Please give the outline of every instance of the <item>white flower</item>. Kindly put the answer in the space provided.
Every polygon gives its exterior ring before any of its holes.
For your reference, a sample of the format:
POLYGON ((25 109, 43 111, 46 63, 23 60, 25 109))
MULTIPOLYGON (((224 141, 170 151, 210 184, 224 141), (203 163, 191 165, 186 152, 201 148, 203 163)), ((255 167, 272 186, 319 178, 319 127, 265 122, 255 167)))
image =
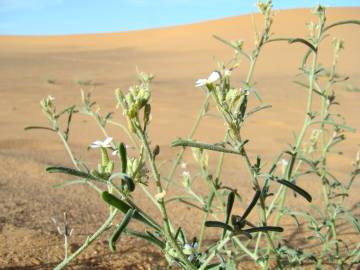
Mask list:
POLYGON ((190 172, 188 171, 183 171, 182 174, 183 177, 185 177, 189 178, 190 176, 190 172))
POLYGON ((184 169, 188 168, 187 167, 187 164, 184 162, 181 163, 181 168, 184 169))
POLYGON ((90 148, 101 148, 99 147, 106 148, 112 148, 111 142, 112 144, 113 139, 112 137, 108 137, 103 141, 101 141, 97 140, 93 142, 90 146, 90 148))
POLYGON ((190 244, 188 243, 185 244, 183 248, 183 253, 188 256, 188 260, 191 261, 196 257, 200 254, 199 253, 198 249, 199 249, 198 243, 199 242, 195 241, 194 242, 190 244))
POLYGON ((196 82, 195 87, 199 87, 214 83, 215 82, 219 80, 220 78, 220 73, 217 71, 213 71, 207 79, 198 79, 196 82))
POLYGON ((49 101, 54 101, 55 99, 55 97, 51 95, 49 95, 48 98, 49 101))

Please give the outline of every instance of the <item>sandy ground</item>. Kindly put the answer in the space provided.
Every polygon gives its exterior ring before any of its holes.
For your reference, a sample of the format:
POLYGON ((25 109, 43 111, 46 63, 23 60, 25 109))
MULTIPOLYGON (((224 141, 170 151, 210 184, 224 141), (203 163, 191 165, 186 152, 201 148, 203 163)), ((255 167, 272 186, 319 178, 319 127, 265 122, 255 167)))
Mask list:
MULTIPOLYGON (((71 165, 61 143, 55 135, 40 131, 24 132, 24 127, 30 125, 45 125, 46 121, 39 108, 39 100, 50 93, 55 97, 59 108, 80 103, 80 88, 89 89, 94 87, 93 96, 103 108, 103 112, 114 111, 114 89, 119 87, 125 89, 133 82, 138 68, 156 75, 152 91, 153 119, 151 130, 152 142, 161 146, 160 160, 170 160, 177 152, 168 144, 177 137, 185 137, 190 130, 204 95, 201 90, 194 88, 194 81, 207 75, 215 68, 214 59, 229 60, 233 51, 212 38, 213 33, 228 39, 243 39, 247 48, 253 44, 252 21, 251 16, 242 16, 190 25, 160 29, 122 33, 44 37, 0 36, 0 265, 0 269, 48 269, 60 262, 63 255, 62 238, 57 233, 51 218, 61 220, 64 210, 69 214, 70 225, 75 229, 70 243, 74 250, 106 217, 107 212, 103 202, 88 187, 82 186, 55 189, 51 186, 67 178, 46 174, 45 168, 50 165, 71 165), (92 80, 95 86, 79 86, 77 80, 92 80), (55 85, 47 83, 48 79, 56 79, 55 85)), ((255 72, 256 86, 266 103, 274 105, 272 109, 258 114, 247 124, 245 135, 251 139, 249 150, 252 157, 259 153, 265 161, 271 161, 292 139, 291 131, 298 132, 302 122, 306 96, 305 91, 292 84, 305 49, 299 45, 278 44, 265 47, 255 72)), ((121 239, 118 253, 110 254, 105 237, 98 241, 73 264, 72 269, 147 269, 151 266, 165 266, 160 253, 141 241, 130 238, 121 239)), ((339 65, 339 72, 350 76, 349 84, 360 85, 360 74, 358 66, 360 55, 358 51, 360 42, 359 27, 345 26, 331 32, 335 36, 345 39, 346 50, 342 53, 339 65)), ((78 157, 85 159, 91 165, 95 165, 97 154, 86 151, 86 146, 95 139, 103 139, 92 120, 81 116, 76 116, 70 142, 78 157)), ((277 11, 273 31, 280 37, 306 34, 306 22, 315 19, 308 10, 277 11)), ((223 178, 226 183, 236 186, 245 199, 250 197, 248 176, 240 161, 226 156, 227 165, 224 170, 223 178)), ((360 129, 359 94, 347 92, 340 86, 336 93, 342 106, 338 109, 346 118, 351 126, 360 129)), ((348 140, 343 146, 344 156, 333 160, 334 172, 341 178, 348 172, 360 142, 360 133, 348 134, 348 140)), ((170 211, 172 216, 176 217, 176 225, 181 224, 192 237, 198 232, 202 215, 196 211, 189 211, 185 206, 174 204, 170 211)), ((208 117, 201 125, 195 138, 211 142, 222 141, 224 126, 216 117, 208 117)), ((360 8, 339 8, 328 10, 329 22, 344 19, 360 19, 360 8)), ((299 184, 313 194, 315 204, 320 202, 320 192, 314 179, 307 178, 299 184)), ((158 215, 140 191, 135 194, 137 202, 153 214, 158 215)), ((234 84, 239 83, 248 69, 245 61, 234 75, 234 84)), ((323 46, 320 60, 324 65, 329 64, 330 46, 323 46)), ((288 224, 286 235, 304 246, 302 233, 291 235, 292 227, 288 224)), ((110 127, 109 133, 120 141, 128 139, 121 131, 110 127)), ((360 184, 355 182, 355 192, 348 202, 350 208, 360 201, 355 195, 360 189, 360 184)), ((341 230, 355 241, 360 240, 359 235, 351 234, 351 227, 346 227, 341 230)), ((291 207, 307 207, 300 198, 289 201, 291 207)), ((188 151, 185 157, 191 171, 197 169, 188 151)), ((213 156, 209 162, 214 165, 218 156, 213 156)), ((255 15, 255 20, 260 26, 260 18, 255 15)), ((114 117, 118 119, 122 116, 118 111, 114 117)), ((241 211, 242 204, 235 211, 241 211)))

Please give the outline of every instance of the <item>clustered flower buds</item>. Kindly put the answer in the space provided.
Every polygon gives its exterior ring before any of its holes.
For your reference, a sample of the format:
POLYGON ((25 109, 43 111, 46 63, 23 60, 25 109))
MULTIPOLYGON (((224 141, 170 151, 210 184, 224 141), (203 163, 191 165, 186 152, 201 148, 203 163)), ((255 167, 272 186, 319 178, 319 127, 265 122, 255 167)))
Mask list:
POLYGON ((244 119, 247 101, 246 97, 249 91, 244 91, 239 88, 235 88, 231 87, 230 82, 230 78, 232 70, 238 66, 232 66, 231 68, 227 68, 223 65, 220 64, 221 72, 217 71, 213 71, 207 79, 200 79, 196 81, 196 87, 206 86, 209 92, 213 95, 215 101, 218 108, 222 113, 228 125, 233 132, 233 135, 236 137, 242 123, 244 119))
POLYGON ((271 1, 264 2, 262 1, 258 1, 257 4, 258 9, 262 15, 263 14, 265 16, 269 15, 269 14, 271 11, 272 6, 271 1))
POLYGON ((129 127, 131 131, 134 131, 134 124, 132 121, 138 119, 139 112, 145 107, 144 113, 145 127, 151 119, 150 113, 151 111, 150 107, 149 102, 151 95, 149 85, 151 81, 154 77, 152 74, 139 73, 139 83, 129 88, 128 92, 125 96, 120 89, 116 89, 116 96, 119 103, 122 106, 124 114, 127 116, 128 120, 129 127))
POLYGON ((54 120, 55 115, 56 111, 55 102, 55 98, 52 96, 50 95, 41 100, 40 104, 43 112, 47 116, 49 120, 54 120))
POLYGON ((124 112, 126 113, 129 118, 135 118, 140 110, 147 104, 151 96, 149 88, 149 84, 154 76, 143 73, 139 74, 139 83, 129 88, 129 92, 125 95, 119 90, 117 90, 117 94, 118 100, 124 108, 124 112))
POLYGON ((138 158, 128 157, 127 162, 127 172, 130 177, 137 183, 147 184, 148 176, 149 171, 142 157, 140 155, 140 158, 138 158))

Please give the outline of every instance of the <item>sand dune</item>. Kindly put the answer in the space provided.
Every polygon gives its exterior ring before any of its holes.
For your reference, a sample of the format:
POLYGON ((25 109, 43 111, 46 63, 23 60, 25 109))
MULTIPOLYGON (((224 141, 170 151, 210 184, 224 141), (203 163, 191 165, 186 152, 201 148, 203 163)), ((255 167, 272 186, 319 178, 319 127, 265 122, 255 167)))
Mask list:
MULTIPOLYGON (((216 66, 214 60, 229 60, 233 51, 215 40, 211 35, 216 34, 230 40, 243 39, 247 48, 253 45, 252 15, 246 15, 184 26, 120 33, 40 37, 0 36, 0 201, 0 267, 20 267, 18 269, 40 269, 52 267, 62 257, 62 239, 56 233, 50 217, 60 218, 63 211, 69 212, 76 234, 74 241, 78 243, 98 225, 105 216, 104 207, 96 194, 89 193, 85 187, 73 187, 62 190, 54 190, 51 185, 65 178, 45 174, 44 169, 48 164, 70 164, 60 143, 54 135, 35 131, 27 134, 22 128, 29 125, 45 125, 46 121, 39 109, 39 100, 50 93, 55 96, 60 108, 80 101, 79 88, 90 89, 94 86, 80 86, 75 81, 90 80, 95 84, 94 95, 105 112, 114 110, 115 101, 113 97, 114 89, 119 87, 126 89, 134 80, 137 68, 156 74, 152 99, 154 111, 151 131, 153 142, 161 146, 161 158, 170 159, 175 152, 168 147, 171 140, 179 136, 185 136, 190 130, 203 96, 202 91, 194 87, 195 79, 207 76, 216 66), (47 83, 48 79, 56 79, 55 85, 47 83)), ((256 69, 255 76, 256 86, 266 103, 274 105, 272 109, 257 116, 247 125, 245 135, 253 139, 249 146, 251 155, 261 152, 266 160, 270 160, 292 140, 291 130, 298 131, 302 122, 306 93, 292 83, 302 58, 303 46, 284 44, 265 47, 256 69)), ((99 242, 78 261, 83 268, 126 269, 144 269, 133 265, 151 265, 158 255, 147 246, 137 249, 139 242, 132 240, 120 248, 124 255, 111 255, 107 250, 107 243, 99 242), (115 262, 109 263, 111 257, 115 262)), ((350 76, 349 84, 360 85, 359 55, 360 29, 355 26, 344 26, 330 33, 345 40, 346 50, 342 53, 339 65, 339 72, 350 76)), ((279 37, 306 36, 306 22, 316 19, 307 8, 287 11, 277 11, 273 31, 279 37)), ((92 140, 101 138, 101 134, 90 120, 77 115, 70 141, 77 153, 93 164, 97 155, 84 150, 92 140)), ((360 96, 338 87, 338 97, 342 105, 339 110, 343 113, 351 126, 360 129, 359 106, 360 96)), ((348 171, 360 141, 359 132, 348 136, 349 140, 344 146, 344 157, 334 161, 335 171, 341 175, 348 171)), ((212 142, 222 140, 223 125, 217 118, 209 117, 201 126, 196 138, 212 142)), ((328 10, 329 23, 344 19, 360 19, 360 8, 337 8, 328 10)), ((230 159, 224 175, 233 184, 239 177, 246 188, 246 173, 238 163, 230 159)), ((195 224, 201 217, 178 205, 173 211, 181 211, 184 215, 178 223, 185 223, 191 217, 195 217, 195 224)), ((247 69, 247 65, 244 61, 234 76, 234 83, 240 83, 247 69)), ((330 63, 330 46, 324 46, 319 60, 325 65, 330 63)), ((121 141, 125 136, 121 131, 111 128, 110 133, 121 141)), ((199 228, 184 224, 191 234, 199 228)), ((260 16, 254 15, 256 25, 261 26, 260 16)), ((145 199, 139 199, 141 204, 148 208, 145 199)), ((193 166, 189 152, 189 165, 193 166)), ((120 118, 121 114, 117 113, 115 117, 120 118)))

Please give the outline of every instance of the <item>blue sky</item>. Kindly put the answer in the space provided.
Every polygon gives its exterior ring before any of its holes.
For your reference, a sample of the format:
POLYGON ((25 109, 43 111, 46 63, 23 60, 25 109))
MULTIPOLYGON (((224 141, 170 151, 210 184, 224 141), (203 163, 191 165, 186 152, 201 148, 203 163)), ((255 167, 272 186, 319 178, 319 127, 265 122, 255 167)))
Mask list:
MULTIPOLYGON (((0 35, 8 34, 21 35, 50 35, 84 33, 113 32, 177 25, 249 13, 255 11, 255 0, 154 0, 150 1, 144 0, 0 0, 0 35)), ((312 7, 319 3, 329 6, 360 6, 360 0, 305 0, 301 1, 289 0, 273 0, 274 8, 279 9, 305 7, 312 7)))

